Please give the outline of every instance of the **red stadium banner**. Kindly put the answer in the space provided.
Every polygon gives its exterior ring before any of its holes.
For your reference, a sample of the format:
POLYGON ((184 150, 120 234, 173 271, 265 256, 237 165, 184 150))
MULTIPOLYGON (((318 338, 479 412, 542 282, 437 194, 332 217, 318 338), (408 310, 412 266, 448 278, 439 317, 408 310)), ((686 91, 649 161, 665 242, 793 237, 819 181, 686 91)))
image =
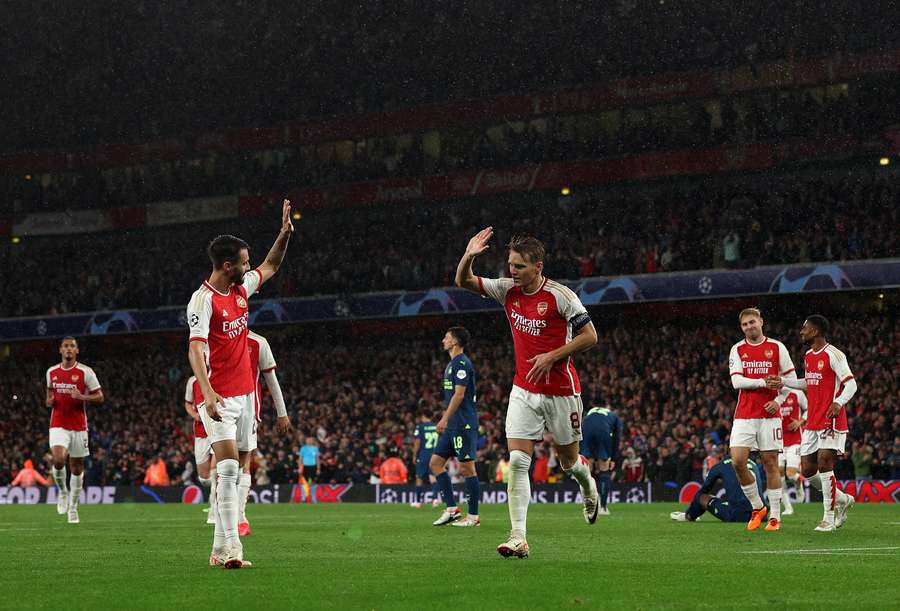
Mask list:
MULTIPOLYGON (((287 195, 302 210, 366 206, 396 202, 401 203, 420 200, 433 201, 484 195, 559 189, 564 186, 591 186, 623 181, 674 176, 701 175, 733 171, 746 171, 770 168, 775 164, 775 149, 771 144, 740 147, 666 152, 629 157, 471 171, 420 179, 398 179, 292 191, 287 195)), ((275 195, 262 196, 241 196, 241 206, 254 206, 263 201, 274 200, 275 195)), ((816 143, 809 143, 809 150, 819 152, 816 143)))
POLYGON ((63 153, 57 152, 19 153, 0 157, 0 169, 12 172, 41 172, 92 167, 110 167, 137 164, 155 160, 172 160, 189 156, 189 150, 201 152, 274 149, 279 147, 386 136, 459 125, 527 119, 552 114, 592 112, 625 106, 655 104, 680 99, 720 96, 777 87, 808 86, 900 70, 900 50, 856 56, 838 56, 761 64, 754 71, 747 66, 730 71, 705 71, 676 73, 620 79, 603 86, 517 96, 507 96, 449 104, 424 106, 406 110, 339 117, 329 121, 294 122, 280 127, 235 129, 201 134, 194 140, 192 150, 184 141, 173 139, 139 145, 109 144, 86 153, 63 153))

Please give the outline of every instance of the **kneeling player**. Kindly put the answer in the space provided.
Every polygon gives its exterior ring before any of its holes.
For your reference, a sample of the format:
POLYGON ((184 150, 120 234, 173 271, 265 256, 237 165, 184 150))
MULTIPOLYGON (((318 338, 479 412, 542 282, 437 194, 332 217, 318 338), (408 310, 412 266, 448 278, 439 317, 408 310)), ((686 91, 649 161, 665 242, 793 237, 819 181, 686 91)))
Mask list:
MULTIPOLYGON (((739 481, 729 458, 713 466, 700 489, 695 495, 691 503, 684 512, 671 512, 670 517, 675 521, 696 521, 704 513, 708 511, 721 521, 743 523, 749 521, 754 510, 753 506, 744 493, 744 488, 739 481), (720 479, 725 490, 725 496, 724 500, 712 494, 712 490, 720 479)), ((757 464, 748 459, 747 463, 757 489, 757 493, 762 497, 765 481, 763 472, 757 464)))
POLYGON ((430 464, 432 473, 435 477, 447 509, 432 524, 438 526, 452 523, 456 526, 478 526, 480 521, 478 510, 480 487, 475 467, 477 446, 478 422, 476 411, 475 376, 472 361, 463 353, 470 336, 464 327, 453 327, 446 332, 441 345, 450 355, 451 361, 445 371, 443 381, 443 394, 448 407, 436 426, 439 436, 430 464), (456 456, 460 464, 460 474, 464 477, 469 512, 463 520, 454 497, 450 477, 446 470, 446 462, 450 456, 456 456))
POLYGON ((608 407, 594 407, 588 413, 583 422, 583 438, 581 444, 581 454, 592 461, 592 471, 598 474, 599 484, 600 506, 599 511, 600 515, 610 515, 607 506, 611 485, 611 476, 614 470, 622 429, 622 422, 616 413, 608 407))

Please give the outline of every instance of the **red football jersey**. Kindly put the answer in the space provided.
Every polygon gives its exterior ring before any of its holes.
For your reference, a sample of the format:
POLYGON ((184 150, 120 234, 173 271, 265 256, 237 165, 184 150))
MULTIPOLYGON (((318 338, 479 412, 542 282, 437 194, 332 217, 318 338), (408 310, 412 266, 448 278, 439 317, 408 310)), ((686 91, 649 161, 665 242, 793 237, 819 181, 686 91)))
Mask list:
POLYGON ((71 396, 72 392, 76 390, 82 394, 87 395, 101 388, 95 373, 90 367, 76 362, 73 366, 67 369, 60 363, 48 369, 46 373, 46 384, 53 397, 53 406, 50 424, 50 428, 61 428, 74 431, 80 431, 87 430, 87 421, 84 401, 74 400, 71 396))
POLYGON ((573 339, 572 320, 586 313, 586 309, 572 289, 546 278, 541 287, 533 294, 527 294, 509 278, 491 279, 479 278, 480 289, 483 295, 493 298, 502 304, 508 318, 513 338, 516 362, 514 385, 534 393, 557 396, 570 396, 580 393, 580 382, 571 358, 554 363, 548 383, 541 379, 538 383, 527 382, 526 376, 534 364, 527 362, 534 356, 552 351, 563 346, 573 339))
MULTIPOLYGON (((751 379, 763 379, 770 375, 783 376, 795 370, 788 351, 781 342, 764 336, 758 344, 752 344, 745 339, 734 345, 731 349, 729 359, 730 376, 739 375, 751 379)), ((752 389, 740 389, 734 419, 777 418, 781 415, 777 412, 771 415, 766 412, 763 406, 777 396, 778 392, 764 387, 752 389)))
POLYGON ((262 336, 250 330, 248 337, 248 344, 250 355, 250 360, 253 378, 256 384, 256 417, 257 421, 261 421, 261 388, 260 373, 274 370, 276 367, 276 363, 270 347, 266 339, 262 336))
POLYGON ((842 407, 837 417, 830 419, 826 417, 827 410, 841 392, 845 383, 854 378, 843 352, 827 343, 819 352, 808 351, 805 356, 805 379, 807 384, 808 414, 807 430, 834 430, 838 432, 848 432, 846 409, 842 407))
POLYGON ((255 391, 255 381, 252 375, 247 339, 249 311, 247 298, 255 293, 261 281, 261 275, 257 269, 245 274, 243 285, 234 285, 225 293, 221 293, 206 282, 194 293, 187 308, 187 319, 190 329, 190 341, 203 341, 208 343, 210 372, 209 377, 212 388, 222 397, 242 396, 255 391))
POLYGON ((784 447, 801 444, 802 434, 802 427, 792 431, 788 429, 789 425, 792 421, 801 419, 807 413, 807 403, 805 395, 800 391, 793 390, 789 393, 782 404, 781 409, 783 440, 784 447))
MULTIPOLYGON (((203 395, 198 381, 195 376, 191 376, 187 381, 185 395, 185 401, 192 404, 196 410, 205 409, 203 395)), ((201 420, 194 420, 193 425, 194 436, 197 438, 204 438, 208 436, 201 420)))

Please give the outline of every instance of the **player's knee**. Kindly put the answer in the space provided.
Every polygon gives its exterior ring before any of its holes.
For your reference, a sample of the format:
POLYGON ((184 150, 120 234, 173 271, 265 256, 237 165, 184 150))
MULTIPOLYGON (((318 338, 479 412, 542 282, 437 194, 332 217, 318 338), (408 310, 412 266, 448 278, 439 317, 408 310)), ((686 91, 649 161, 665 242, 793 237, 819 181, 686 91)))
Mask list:
POLYGON ((444 471, 446 462, 443 458, 435 454, 433 454, 429 463, 429 467, 431 472, 434 476, 438 476, 444 471))
POLYGON ((217 472, 220 478, 220 479, 229 478, 233 478, 236 482, 240 469, 238 461, 234 459, 226 459, 219 462, 217 466, 217 472))
POLYGON ((510 457, 509 466, 512 471, 528 473, 531 463, 531 456, 525 452, 520 450, 512 450, 510 453, 510 457))
POLYGON ((564 471, 568 471, 572 469, 577 463, 580 459, 580 455, 576 452, 574 456, 567 454, 559 453, 559 463, 564 471))

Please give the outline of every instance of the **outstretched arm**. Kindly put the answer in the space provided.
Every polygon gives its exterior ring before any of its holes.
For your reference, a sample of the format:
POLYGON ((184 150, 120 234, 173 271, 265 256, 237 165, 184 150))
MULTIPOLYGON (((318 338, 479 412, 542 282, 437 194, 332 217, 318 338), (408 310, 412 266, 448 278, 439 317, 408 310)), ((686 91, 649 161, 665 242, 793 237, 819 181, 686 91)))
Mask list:
POLYGON ((465 252, 458 265, 455 278, 455 282, 456 286, 480 294, 481 290, 477 277, 473 274, 472 265, 476 257, 486 251, 489 247, 488 242, 493 235, 493 227, 487 227, 470 239, 465 252))
POLYGON ((285 199, 283 202, 282 215, 282 227, 280 232, 264 261, 258 268, 260 275, 260 284, 264 283, 274 275, 278 270, 284 258, 290 238, 293 232, 293 224, 291 220, 291 209, 290 200, 285 199))

